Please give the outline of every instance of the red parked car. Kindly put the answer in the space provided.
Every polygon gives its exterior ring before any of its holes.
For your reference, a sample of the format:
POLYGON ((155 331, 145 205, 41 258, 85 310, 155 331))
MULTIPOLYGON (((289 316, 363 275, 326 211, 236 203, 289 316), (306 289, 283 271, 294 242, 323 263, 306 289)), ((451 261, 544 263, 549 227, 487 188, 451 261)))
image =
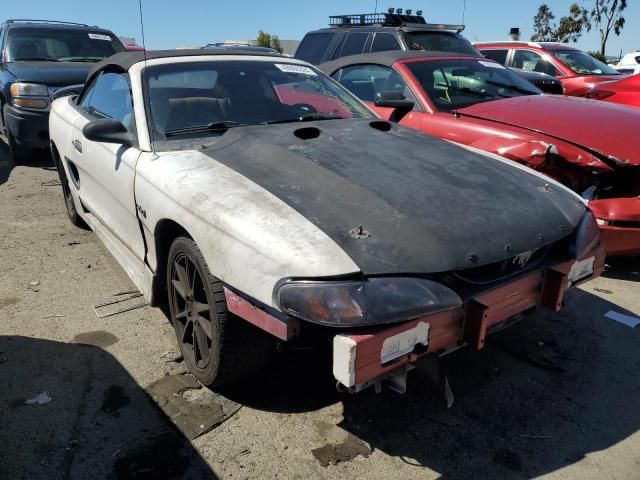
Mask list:
POLYGON ((584 95, 589 98, 636 107, 640 107, 640 73, 614 81, 602 82, 597 84, 584 95))
POLYGON ((545 173, 567 185, 588 200, 599 222, 605 247, 609 255, 640 255, 640 151, 637 147, 637 135, 640 128, 640 111, 608 103, 557 95, 542 95, 541 91, 513 72, 492 60, 439 52, 412 52, 394 51, 347 57, 321 65, 321 69, 369 104, 379 116, 432 135, 499 155, 545 173))
POLYGON ((565 95, 576 96, 584 96, 588 90, 598 83, 622 78, 620 72, 585 53, 564 43, 546 42, 523 42, 504 41, 500 42, 481 42, 473 44, 483 55, 505 66, 530 71, 541 72, 556 77, 562 82, 565 95))

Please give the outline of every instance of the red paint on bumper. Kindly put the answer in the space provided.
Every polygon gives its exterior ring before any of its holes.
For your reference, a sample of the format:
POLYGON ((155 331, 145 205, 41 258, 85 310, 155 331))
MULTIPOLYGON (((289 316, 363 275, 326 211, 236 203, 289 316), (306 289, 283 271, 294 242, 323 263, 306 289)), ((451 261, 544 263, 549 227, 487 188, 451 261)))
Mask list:
POLYGON ((261 309, 258 308, 226 287, 223 287, 227 305, 228 311, 234 314, 259 328, 282 340, 289 340, 298 334, 300 326, 298 320, 293 318, 288 318, 286 322, 277 318, 261 309))
POLYGON ((608 222, 604 225, 600 225, 601 238, 608 256, 631 256, 640 255, 640 197, 633 198, 619 198, 590 201, 589 206, 598 220, 608 222), (621 221, 632 225, 620 224, 621 221))
MULTIPOLYGON (((545 270, 536 272, 505 285, 484 293, 466 302, 461 308, 421 318, 385 329, 351 335, 346 334, 354 349, 353 375, 354 385, 347 386, 361 385, 414 361, 420 356, 459 345, 464 341, 479 349, 483 348, 486 336, 489 328, 533 307, 542 306, 555 311, 560 309, 564 295, 569 286, 569 275, 575 262, 570 261, 545 270), (423 352, 413 352, 397 358, 385 364, 381 363, 382 348, 385 340, 416 328, 420 322, 429 323, 428 346, 423 352)), ((582 258, 595 257, 592 275, 577 282, 577 285, 599 276, 604 268, 605 253, 604 247, 600 246, 582 258)))

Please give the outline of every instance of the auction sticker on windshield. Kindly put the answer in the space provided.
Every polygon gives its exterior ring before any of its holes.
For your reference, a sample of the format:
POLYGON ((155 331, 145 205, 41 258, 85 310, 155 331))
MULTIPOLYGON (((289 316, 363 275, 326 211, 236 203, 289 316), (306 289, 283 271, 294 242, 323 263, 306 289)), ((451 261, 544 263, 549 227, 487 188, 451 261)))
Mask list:
POLYGON ((97 40, 112 41, 112 39, 110 36, 102 34, 89 33, 88 35, 90 39, 97 40))
POLYGON ((283 72, 288 73, 299 73, 309 75, 317 76, 317 73, 310 68, 302 65, 284 64, 275 64, 276 67, 283 72))

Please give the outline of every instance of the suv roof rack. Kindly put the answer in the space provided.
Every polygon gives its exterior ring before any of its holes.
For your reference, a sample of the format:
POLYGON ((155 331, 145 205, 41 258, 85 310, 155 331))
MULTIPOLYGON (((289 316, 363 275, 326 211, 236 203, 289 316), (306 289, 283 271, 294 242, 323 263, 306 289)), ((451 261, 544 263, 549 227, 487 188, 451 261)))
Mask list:
POLYGON ((49 20, 27 19, 10 19, 5 22, 8 23, 46 23, 63 24, 81 26, 86 27, 90 26, 86 24, 64 21, 54 20, 49 20))
POLYGON ((465 25, 439 24, 435 24, 427 23, 425 19, 422 15, 422 11, 418 11, 416 16, 412 14, 412 10, 408 10, 403 14, 402 9, 398 9, 393 12, 389 8, 389 13, 379 13, 357 14, 342 15, 330 16, 329 27, 338 27, 351 26, 355 27, 364 26, 382 26, 405 27, 416 27, 443 30, 451 30, 460 33, 465 29, 465 25))

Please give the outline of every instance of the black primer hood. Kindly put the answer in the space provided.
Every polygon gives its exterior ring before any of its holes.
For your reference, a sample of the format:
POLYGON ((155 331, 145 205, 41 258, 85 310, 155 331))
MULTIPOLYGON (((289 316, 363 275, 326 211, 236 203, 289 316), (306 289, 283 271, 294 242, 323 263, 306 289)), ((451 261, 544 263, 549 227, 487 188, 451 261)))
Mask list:
POLYGON ((428 273, 465 269, 498 261, 547 245, 568 235, 575 229, 586 208, 579 198, 553 184, 547 188, 545 179, 504 162, 477 154, 447 142, 375 119, 339 120, 234 128, 225 133, 214 146, 202 152, 243 175, 272 193, 319 227, 343 249, 366 275, 428 273))

